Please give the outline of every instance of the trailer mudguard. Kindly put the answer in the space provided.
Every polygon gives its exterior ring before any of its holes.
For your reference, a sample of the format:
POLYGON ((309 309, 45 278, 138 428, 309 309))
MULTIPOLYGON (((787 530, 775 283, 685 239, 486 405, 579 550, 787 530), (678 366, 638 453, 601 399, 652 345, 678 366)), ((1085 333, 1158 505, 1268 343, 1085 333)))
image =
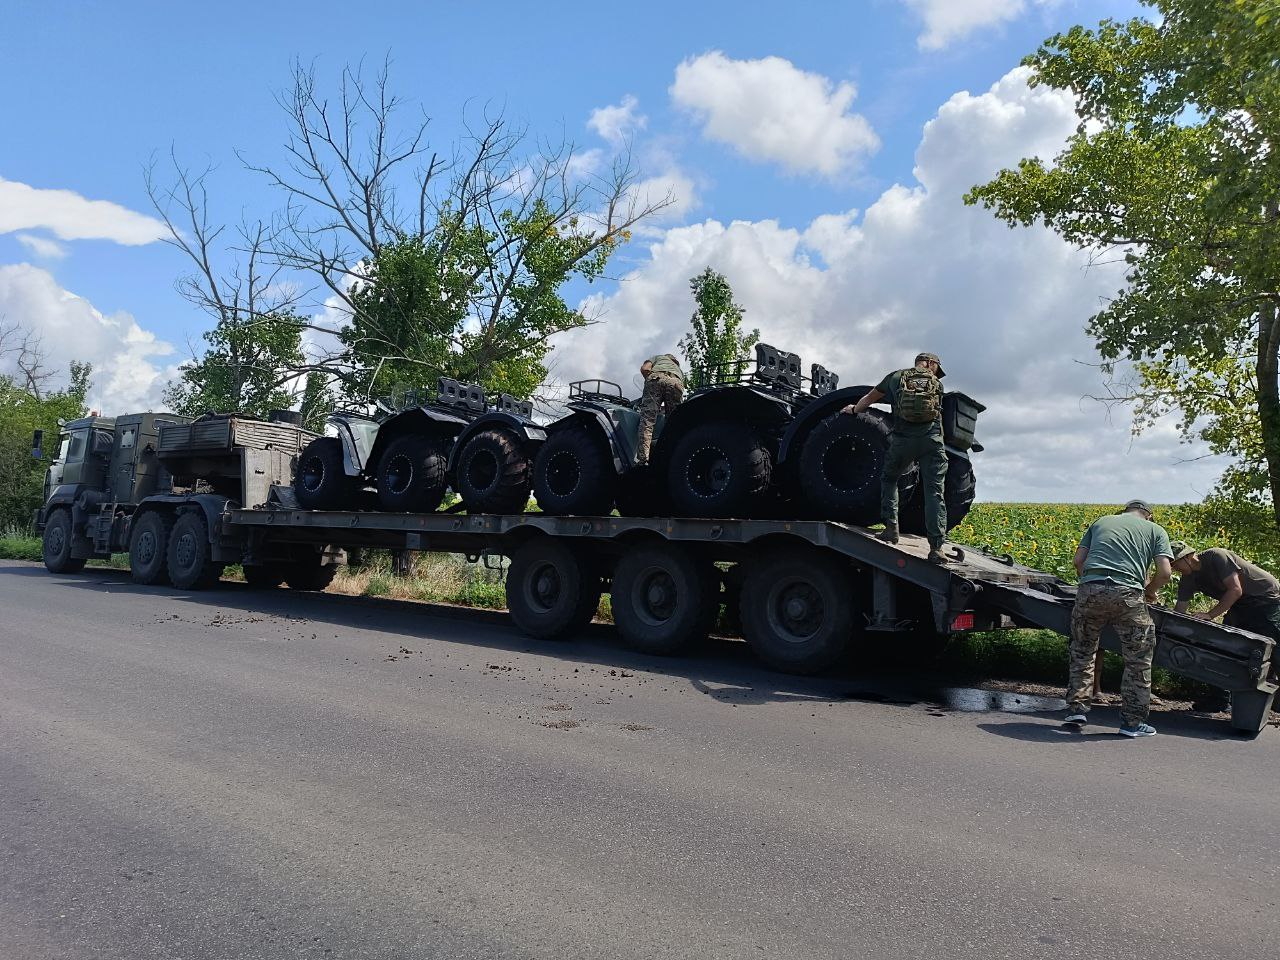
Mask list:
POLYGON ((544 428, 524 418, 502 411, 491 411, 471 421, 455 439, 449 457, 448 469, 451 473, 455 470, 459 453, 466 444, 476 433, 487 428, 499 427, 508 430, 526 443, 540 445, 546 438, 547 433, 544 428))
POLYGON ((77 483, 62 484, 54 488, 47 501, 38 512, 36 520, 37 529, 41 533, 50 513, 55 508, 72 507, 82 491, 90 488, 89 484, 77 483))
POLYGON ((379 431, 378 424, 371 420, 343 418, 330 418, 329 422, 336 430, 343 447, 344 473, 349 476, 359 476, 364 470, 367 464, 379 431))
POLYGON ((176 513, 188 509, 198 509, 204 514, 211 542, 216 543, 220 529, 220 519, 230 504, 234 509, 240 506, 224 496, 213 494, 165 494, 149 497, 140 502, 132 516, 135 520, 146 510, 168 509, 176 513))

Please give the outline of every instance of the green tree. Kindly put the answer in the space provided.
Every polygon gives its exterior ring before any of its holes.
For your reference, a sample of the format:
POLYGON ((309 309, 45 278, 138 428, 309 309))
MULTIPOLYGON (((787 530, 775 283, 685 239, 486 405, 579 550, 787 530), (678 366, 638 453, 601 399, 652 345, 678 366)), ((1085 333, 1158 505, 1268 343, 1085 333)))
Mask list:
POLYGON ((693 388, 704 386, 714 377, 740 374, 745 368, 754 346, 759 340, 759 329, 753 329, 748 333, 742 333, 743 308, 734 302, 732 288, 723 275, 708 267, 689 281, 696 307, 690 321, 692 330, 679 340, 679 346, 686 359, 690 372, 690 383, 693 388))
POLYGON ((176 413, 195 416, 208 412, 235 412, 265 418, 271 409, 290 409, 298 399, 299 370, 305 363, 301 343, 303 320, 290 313, 255 317, 226 316, 202 336, 208 347, 202 357, 184 366, 178 379, 169 384, 163 395, 164 403, 176 413))
POLYGON ((1164 411, 1179 410, 1184 436, 1204 438, 1213 449, 1239 458, 1226 481, 1239 487, 1261 478, 1280 525, 1280 176, 1280 69, 1280 5, 1273 0, 1150 0, 1157 19, 1105 20, 1092 30, 1080 26, 1053 37, 1023 62, 1033 69, 1032 82, 1073 92, 1081 120, 1075 133, 1050 165, 1030 158, 970 191, 965 202, 982 204, 1012 226, 1042 221, 1070 242, 1098 254, 1119 252, 1126 266, 1126 285, 1088 323, 1105 361, 1133 360, 1138 379, 1136 389, 1119 393, 1138 404, 1137 430, 1164 411))

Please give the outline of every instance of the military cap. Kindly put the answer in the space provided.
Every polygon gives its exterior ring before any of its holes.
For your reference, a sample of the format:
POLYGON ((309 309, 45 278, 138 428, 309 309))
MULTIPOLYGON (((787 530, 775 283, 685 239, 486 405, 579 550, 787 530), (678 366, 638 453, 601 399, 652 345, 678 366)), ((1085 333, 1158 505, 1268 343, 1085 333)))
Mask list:
POLYGON ((923 360, 936 362, 938 366, 937 374, 938 378, 944 377, 945 373, 940 359, 936 354, 928 352, 922 352, 917 355, 915 362, 918 363, 923 360))

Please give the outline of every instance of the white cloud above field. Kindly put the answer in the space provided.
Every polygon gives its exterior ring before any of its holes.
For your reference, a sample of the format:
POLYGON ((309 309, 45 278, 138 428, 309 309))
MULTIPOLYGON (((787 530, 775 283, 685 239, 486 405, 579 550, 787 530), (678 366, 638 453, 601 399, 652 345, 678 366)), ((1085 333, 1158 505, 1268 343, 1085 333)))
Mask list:
POLYGON ((0 178, 0 234, 39 229, 47 230, 62 240, 104 239, 126 245, 144 245, 160 239, 166 235, 164 224, 155 218, 141 214, 113 202, 88 199, 70 190, 37 188, 20 182, 0 178))
POLYGON ((755 161, 776 163, 789 172, 834 177, 854 169, 862 158, 879 147, 879 139, 866 118, 849 110, 858 92, 851 82, 836 83, 819 74, 805 71, 777 55, 753 60, 735 60, 716 50, 681 62, 669 91, 673 103, 699 120, 705 137, 732 147, 740 154, 755 161))
POLYGON ((1026 155, 1052 156, 1076 125, 1069 95, 1027 85, 1027 72, 1019 67, 981 94, 957 93, 926 123, 915 155, 914 182, 889 186, 866 210, 826 213, 797 228, 771 220, 698 223, 671 228, 649 246, 649 258, 625 277, 614 294, 590 296, 583 307, 604 322, 561 337, 554 359, 560 377, 601 375, 629 385, 640 358, 675 348, 693 310, 687 280, 709 265, 727 276, 751 326, 759 326, 763 340, 839 371, 843 384, 873 383, 888 370, 907 365, 919 349, 940 352, 949 371, 948 388, 970 393, 989 407, 978 423, 987 450, 977 460, 982 499, 1107 500, 1137 496, 1180 501, 1203 496, 1223 464, 1211 460, 1182 465, 1175 461, 1199 451, 1180 446, 1168 425, 1132 442, 1123 412, 1109 420, 1105 409, 1086 397, 1101 392, 1095 352, 1084 330, 1087 317, 1123 283, 1120 266, 1089 266, 1087 258, 1045 229, 1010 230, 985 211, 963 205, 963 192, 1026 155))
POLYGON ((67 369, 72 361, 85 361, 93 365, 90 405, 109 414, 159 409, 161 390, 174 373, 178 359, 174 347, 140 326, 128 312, 104 314, 88 301, 62 288, 47 270, 23 263, 0 266, 0 317, 8 324, 16 324, 38 336, 48 369, 58 372, 57 386, 65 386, 67 369))

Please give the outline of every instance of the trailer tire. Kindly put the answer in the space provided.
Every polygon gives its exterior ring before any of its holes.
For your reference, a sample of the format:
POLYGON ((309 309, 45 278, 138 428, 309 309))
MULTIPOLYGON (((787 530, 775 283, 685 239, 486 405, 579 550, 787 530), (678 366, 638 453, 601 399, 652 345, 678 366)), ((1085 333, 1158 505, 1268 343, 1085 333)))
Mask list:
POLYGON ((285 581, 285 571, 282 564, 276 563, 266 564, 247 564, 242 567, 247 585, 254 589, 276 589, 285 581))
POLYGON ((772 469, 772 457, 751 425, 733 421, 713 421, 694 427, 675 445, 668 468, 668 489, 675 512, 681 516, 704 517, 749 516, 769 486, 772 469))
POLYGON ((167 551, 174 523, 173 517, 166 511, 152 509, 146 511, 132 523, 129 546, 129 560, 133 582, 144 585, 168 584, 167 551))
POLYGON ((799 484, 805 504, 820 518, 863 525, 877 522, 880 512, 881 480, 890 437, 890 427, 881 419, 864 414, 852 416, 837 413, 818 423, 805 440, 801 450, 799 484))
POLYGON ((594 516, 607 515, 612 508, 617 477, 607 442, 596 427, 577 425, 551 433, 539 450, 533 464, 533 493, 542 512, 553 515, 577 515, 594 516))
POLYGON ((174 587, 184 590, 199 590, 206 589, 218 583, 225 564, 213 560, 207 522, 201 513, 189 512, 179 516, 173 526, 167 549, 167 567, 170 581, 174 587))
POLYGON ((50 515, 42 535, 42 558, 45 566, 50 572, 59 574, 80 572, 84 567, 87 560, 72 557, 71 553, 73 537, 70 512, 66 509, 56 509, 50 515))
MULTIPOLYGON (((972 507, 976 494, 976 481, 971 462, 967 457, 949 455, 948 471, 944 483, 944 501, 947 511, 947 529, 951 530, 964 521, 972 507)), ((899 516, 899 526, 904 533, 925 534, 924 486, 921 482, 900 505, 899 516)))
POLYGON ((772 668, 787 673, 812 674, 832 666, 845 654, 855 631, 853 588, 838 559, 813 549, 793 548, 763 551, 749 563, 741 595, 741 619, 744 635, 759 658, 772 668))
POLYGON ((283 579, 292 590, 315 592, 324 591, 332 582, 338 571, 338 564, 322 564, 318 556, 313 560, 296 561, 283 565, 283 579))
POLYGON ((459 455, 456 472, 456 488, 469 513, 523 513, 527 507, 531 485, 530 463, 519 439, 509 431, 501 429, 482 429, 467 440, 459 455))
POLYGON ((705 640, 716 621, 719 610, 719 579, 714 567, 697 559, 677 544, 660 544, 627 551, 618 562, 612 579, 611 607, 615 623, 627 646, 640 652, 657 655, 669 655, 683 652, 705 640))
POLYGON ((580 553, 567 545, 545 537, 536 537, 517 548, 512 557, 505 584, 508 611, 517 627, 525 633, 538 639, 555 639, 579 631, 590 622, 598 606, 602 590, 600 579, 580 553))
POLYGON ((294 489, 299 505, 306 509, 342 509, 348 506, 354 492, 355 483, 346 475, 341 441, 335 437, 321 437, 310 442, 304 449, 299 457, 294 482, 294 489))
POLYGON ((380 503, 383 509, 395 512, 433 512, 439 508, 446 490, 447 458, 434 438, 416 434, 407 434, 392 441, 380 457, 377 468, 376 484, 380 503))

